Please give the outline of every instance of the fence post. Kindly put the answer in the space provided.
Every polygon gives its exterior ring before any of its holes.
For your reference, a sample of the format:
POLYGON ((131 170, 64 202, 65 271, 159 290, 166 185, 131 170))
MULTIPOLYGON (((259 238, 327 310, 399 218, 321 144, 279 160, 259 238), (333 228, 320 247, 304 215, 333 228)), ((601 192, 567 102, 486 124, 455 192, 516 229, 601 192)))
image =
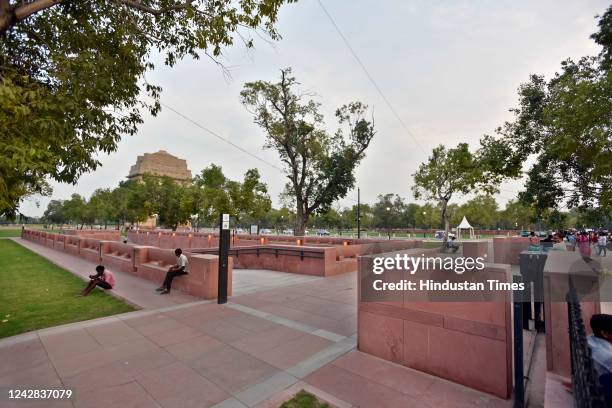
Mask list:
MULTIPOLYGON (((517 300, 516 296, 513 300, 514 328, 514 408, 524 408, 525 404, 524 372, 523 359, 524 354, 523 347, 523 313, 522 309, 523 305, 522 299, 519 297, 517 300)), ((521 283, 523 277, 519 276, 513 276, 514 283, 521 283)))

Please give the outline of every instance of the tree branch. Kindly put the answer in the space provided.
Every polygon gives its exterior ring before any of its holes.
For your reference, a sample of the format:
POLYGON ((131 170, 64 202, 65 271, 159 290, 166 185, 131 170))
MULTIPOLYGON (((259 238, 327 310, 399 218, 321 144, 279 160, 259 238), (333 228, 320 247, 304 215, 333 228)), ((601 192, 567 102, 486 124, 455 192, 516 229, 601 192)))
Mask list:
POLYGON ((129 7, 157 16, 170 12, 184 10, 191 7, 194 0, 186 0, 185 2, 161 8, 156 8, 145 5, 139 0, 113 0, 114 2, 127 5, 129 7))

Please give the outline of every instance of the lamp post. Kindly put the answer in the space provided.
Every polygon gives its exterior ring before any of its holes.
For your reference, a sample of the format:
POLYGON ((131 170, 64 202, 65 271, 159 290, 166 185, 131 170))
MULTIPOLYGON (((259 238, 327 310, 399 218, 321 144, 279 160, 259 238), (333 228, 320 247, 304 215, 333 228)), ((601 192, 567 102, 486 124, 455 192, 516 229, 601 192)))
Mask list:
POLYGON ((387 214, 386 220, 387 222, 388 237, 389 241, 391 239, 390 224, 390 214, 391 208, 387 206, 386 208, 387 214))
MULTIPOLYGON (((425 223, 425 218, 427 214, 427 212, 425 211, 423 211, 422 214, 424 218, 424 222, 426 226, 429 223, 425 223)), ((423 236, 424 234, 424 238, 426 237, 426 233, 424 231, 423 236)))

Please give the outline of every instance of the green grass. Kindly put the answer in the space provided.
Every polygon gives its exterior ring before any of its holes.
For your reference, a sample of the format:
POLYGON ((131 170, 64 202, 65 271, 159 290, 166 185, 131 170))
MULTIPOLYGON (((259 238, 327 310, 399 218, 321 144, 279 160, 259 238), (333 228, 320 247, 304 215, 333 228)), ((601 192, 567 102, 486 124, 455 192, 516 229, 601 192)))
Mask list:
POLYGON ((74 298, 85 286, 85 282, 62 268, 55 265, 11 240, 0 240, 0 281, 2 282, 0 292, 0 338, 38 329, 132 311, 133 307, 116 298, 96 289, 88 297, 74 298))
POLYGON ((21 235, 21 229, 0 228, 0 238, 13 237, 20 237, 21 235))
POLYGON ((290 400, 283 403, 279 408, 330 408, 329 404, 320 402, 314 395, 303 390, 301 390, 290 400))

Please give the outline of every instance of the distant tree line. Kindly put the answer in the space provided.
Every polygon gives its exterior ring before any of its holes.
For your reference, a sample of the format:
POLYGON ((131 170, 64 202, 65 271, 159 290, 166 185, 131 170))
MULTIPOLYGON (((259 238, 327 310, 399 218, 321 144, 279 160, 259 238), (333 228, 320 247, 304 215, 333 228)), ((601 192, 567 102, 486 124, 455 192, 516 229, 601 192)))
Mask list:
POLYGON ((140 179, 135 179, 122 182, 115 189, 107 188, 97 189, 88 199, 76 193, 67 200, 51 200, 42 218, 46 223, 75 225, 79 228, 96 225, 107 227, 130 224, 136 226, 154 216, 159 226, 175 229, 180 225, 190 224, 195 227, 213 225, 221 213, 231 213, 239 223, 244 217, 261 218, 271 209, 271 201, 267 192, 267 187, 260 180, 260 175, 256 169, 251 169, 246 172, 242 182, 230 180, 223 173, 221 167, 212 165, 205 169, 189 183, 179 183, 168 177, 146 175, 140 179))
MULTIPOLYGON (((227 212, 232 215, 232 226, 246 228, 252 225, 278 230, 293 229, 296 217, 295 211, 285 206, 272 208, 266 185, 260 181, 256 169, 248 170, 242 182, 232 181, 224 176, 220 167, 211 165, 194 178, 191 183, 181 184, 167 177, 146 176, 141 180, 123 181, 117 188, 97 189, 89 199, 75 193, 68 200, 51 200, 41 221, 50 224, 70 224, 80 228, 94 227, 113 228, 123 225, 137 225, 154 216, 158 226, 175 229, 181 225, 190 225, 194 228, 217 226, 220 213, 227 212)), ((538 217, 536 210, 516 200, 510 200, 502 210, 492 195, 478 195, 463 204, 449 204, 446 210, 451 228, 457 226, 465 215, 473 227, 479 229, 516 229, 604 227, 609 226, 612 215, 593 210, 589 211, 575 209, 568 212, 550 211, 543 217, 538 217)), ((390 193, 379 195, 375 204, 362 203, 360 208, 361 228, 372 230, 411 229, 443 229, 440 205, 410 203, 398 195, 390 193)), ((350 207, 334 208, 313 214, 306 225, 310 230, 323 229, 334 231, 356 230, 357 226, 357 204, 350 207)))

